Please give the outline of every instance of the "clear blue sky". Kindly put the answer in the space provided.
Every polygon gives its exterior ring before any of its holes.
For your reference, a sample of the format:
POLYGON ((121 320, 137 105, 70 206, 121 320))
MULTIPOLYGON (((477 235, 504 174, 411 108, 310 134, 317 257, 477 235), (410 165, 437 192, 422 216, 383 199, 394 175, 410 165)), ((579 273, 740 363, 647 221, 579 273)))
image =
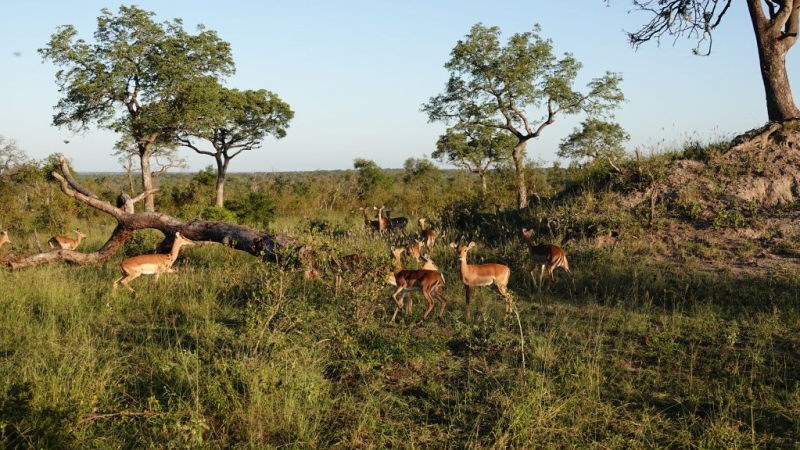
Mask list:
MULTIPOLYGON (((268 1, 146 0, 134 4, 156 13, 160 22, 182 17, 187 31, 202 23, 231 44, 237 72, 226 85, 242 89, 267 89, 278 94, 297 114, 283 140, 268 139, 262 148, 240 155, 230 164, 232 172, 313 170, 351 168, 354 157, 370 158, 383 167, 401 167, 406 158, 430 155, 445 125, 428 123, 419 106, 443 90, 448 75, 443 66, 456 42, 477 22, 500 27, 504 38, 540 23, 542 36, 552 39, 557 53, 571 52, 584 66, 579 77, 579 87, 608 70, 622 73, 627 101, 616 114, 616 120, 632 135, 628 150, 662 148, 692 137, 703 139, 728 136, 765 124, 766 110, 754 38, 744 2, 735 2, 716 36, 711 57, 692 56, 693 41, 679 40, 674 47, 671 39, 633 51, 622 30, 632 30, 646 21, 645 13, 629 12, 631 0, 613 0, 610 8, 601 0, 561 1, 550 0, 434 1, 268 1)), ((17 141, 30 157, 39 158, 58 151, 71 158, 77 171, 121 171, 112 153, 116 135, 95 128, 81 136, 51 125, 54 106, 60 98, 55 81, 55 66, 42 61, 36 50, 44 46, 59 25, 74 24, 82 38, 91 40, 101 8, 106 7, 116 13, 120 3, 93 0, 4 2, 0 30, 0 134, 17 141)), ((584 117, 561 117, 527 148, 530 157, 551 165, 559 143, 584 117)), ((212 163, 213 159, 184 150, 193 171, 212 163)), ((800 73, 796 50, 789 53, 789 74, 795 82, 800 73)), ((531 117, 540 117, 541 111, 530 112, 531 117)))

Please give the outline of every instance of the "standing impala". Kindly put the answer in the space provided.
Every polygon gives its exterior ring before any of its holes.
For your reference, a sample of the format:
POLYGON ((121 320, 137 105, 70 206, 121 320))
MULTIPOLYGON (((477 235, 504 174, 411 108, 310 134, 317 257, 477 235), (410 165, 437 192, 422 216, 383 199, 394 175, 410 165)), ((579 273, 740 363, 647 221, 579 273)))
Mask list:
POLYGON ((466 286, 466 303, 465 318, 469 322, 469 308, 471 301, 474 287, 479 286, 489 286, 493 283, 496 284, 499 291, 506 301, 505 309, 506 315, 512 313, 512 305, 513 299, 507 287, 510 276, 510 270, 507 266, 499 264, 493 264, 471 265, 467 264, 467 252, 476 246, 475 242, 470 242, 467 246, 450 243, 450 247, 454 248, 460 261, 460 269, 462 281, 466 286))
POLYGON ((77 240, 65 237, 60 236, 52 237, 48 242, 51 248, 51 249, 55 249, 74 250, 79 246, 83 238, 85 238, 87 235, 80 230, 76 228, 74 232, 77 236, 77 240))
POLYGON ((11 244, 10 238, 7 231, 2 231, 2 233, 0 233, 0 247, 7 243, 11 244))
POLYGON ((371 221, 369 218, 367 213, 368 209, 367 207, 359 207, 359 208, 362 212, 364 216, 364 220, 365 226, 367 229, 371 229, 375 231, 379 231, 380 229, 380 225, 379 221, 371 221))
POLYGON ((425 228, 425 218, 420 218, 418 222, 421 230, 421 238, 425 245, 430 249, 435 245, 437 235, 436 231, 425 228))
POLYGON ((540 275, 538 285, 540 289, 545 269, 547 269, 551 285, 555 282, 553 273, 556 268, 562 268, 570 275, 573 286, 573 290, 576 290, 574 277, 569 267, 566 255, 563 249, 555 245, 547 244, 542 244, 536 245, 529 230, 522 228, 521 232, 524 239, 528 246, 530 253, 535 265, 531 273, 532 281, 536 281, 534 272, 537 266, 541 265, 540 275))
POLYGON ((193 241, 185 238, 176 232, 175 237, 171 251, 167 254, 148 254, 136 256, 126 259, 120 265, 123 275, 113 283, 113 290, 116 290, 118 283, 122 283, 128 289, 135 294, 135 291, 127 284, 132 280, 142 275, 155 275, 153 284, 156 285, 161 273, 176 273, 172 266, 179 254, 181 247, 192 243, 193 241))
POLYGON ((419 322, 423 322, 427 317, 433 308, 435 303, 432 296, 437 297, 442 303, 437 319, 441 316, 446 306, 447 302, 446 298, 442 295, 441 290, 445 283, 443 277, 437 271, 429 270, 410 270, 401 268, 400 256, 404 249, 392 247, 392 253, 395 258, 397 268, 390 280, 390 284, 397 286, 397 290, 392 294, 392 298, 395 302, 396 308, 392 317, 390 323, 394 323, 398 312, 403 308, 404 300, 407 294, 409 297, 409 304, 407 309, 407 313, 411 311, 412 301, 410 296, 410 292, 417 291, 421 291, 428 304, 428 307, 419 322))

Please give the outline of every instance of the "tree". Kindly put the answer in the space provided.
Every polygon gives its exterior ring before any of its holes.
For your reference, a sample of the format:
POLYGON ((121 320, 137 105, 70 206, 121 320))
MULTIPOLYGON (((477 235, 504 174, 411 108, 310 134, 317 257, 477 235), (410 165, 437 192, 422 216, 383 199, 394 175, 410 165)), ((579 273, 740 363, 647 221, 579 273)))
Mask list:
MULTIPOLYGON (((151 177, 155 178, 165 173, 171 169, 188 169, 188 165, 185 159, 178 154, 176 146, 171 144, 159 144, 151 146, 150 156, 155 162, 157 169, 151 173, 151 177)), ((118 161, 125 170, 128 178, 129 188, 131 195, 135 195, 135 188, 133 180, 134 162, 134 158, 139 158, 139 148, 134 139, 129 136, 124 136, 115 145, 113 155, 118 157, 118 161)))
POLYGON ((473 127, 503 130, 516 138, 517 142, 511 153, 517 175, 518 205, 520 209, 528 206, 528 196, 525 182, 523 157, 528 141, 539 136, 546 127, 554 122, 559 114, 569 115, 584 112, 591 115, 604 114, 625 99, 618 86, 622 78, 617 74, 607 72, 604 77, 593 79, 588 85, 588 92, 584 93, 574 90, 573 84, 582 65, 568 53, 560 60, 553 54, 552 41, 540 38, 538 25, 530 32, 514 34, 503 47, 499 40, 501 30, 497 27, 485 27, 479 23, 474 25, 465 40, 459 40, 451 53, 451 59, 444 66, 451 73, 444 92, 432 98, 421 107, 431 121, 454 123, 456 127, 473 127), (529 118, 528 109, 537 109, 542 107, 547 108, 537 124, 529 118))
POLYGON ((360 200, 364 200, 378 190, 385 189, 389 189, 393 183, 392 179, 388 176, 385 173, 374 161, 360 158, 356 158, 353 164, 358 173, 357 181, 359 189, 358 196, 360 200))
POLYGON ((0 135, 0 176, 4 175, 11 169, 27 162, 27 157, 24 151, 18 147, 16 140, 6 138, 2 135, 0 135))
MULTIPOLYGON (((800 112, 793 99, 785 62, 787 53, 796 42, 800 31, 800 0, 746 0, 747 5, 757 44, 762 80, 764 85, 769 122, 779 122, 800 118, 800 112), (767 7, 767 12, 764 11, 764 3, 767 7)), ((685 36, 699 40, 694 50, 696 54, 709 55, 712 49, 713 33, 731 7, 733 0, 632 0, 635 8, 652 14, 651 20, 637 31, 628 33, 631 44, 635 47, 652 40, 659 42, 664 35, 685 36)))
POLYGON ((607 160, 617 171, 621 170, 613 162, 624 156, 623 142, 628 141, 630 137, 619 124, 600 120, 595 118, 590 118, 581 123, 581 128, 575 128, 572 133, 562 141, 559 147, 558 156, 578 160, 588 158, 593 162, 607 160))
POLYGON ((230 161, 240 153, 260 147, 268 135, 280 139, 286 136, 286 129, 294 115, 289 105, 281 100, 276 94, 266 90, 250 90, 242 91, 222 87, 216 79, 208 77, 196 80, 181 94, 182 104, 188 105, 189 114, 182 118, 184 126, 175 134, 178 143, 191 149, 198 153, 214 157, 216 161, 217 172, 215 205, 222 207, 224 203, 224 184, 230 161), (198 146, 197 139, 209 142, 214 150, 205 150, 198 146))
POLYGON ((487 172, 493 165, 507 161, 511 158, 511 151, 517 143, 516 136, 498 129, 483 127, 468 129, 460 129, 450 128, 437 140, 437 149, 432 155, 435 159, 448 162, 476 174, 480 177, 482 188, 482 199, 487 199, 487 172))
POLYGON ((104 8, 98 18, 93 44, 77 37, 77 30, 71 25, 61 26, 40 53, 43 58, 62 68, 56 73, 56 81, 63 96, 57 104, 53 124, 79 131, 87 130, 91 124, 129 136, 134 140, 141 165, 143 191, 150 192, 146 199, 145 211, 154 211, 150 158, 155 147, 170 144, 180 115, 187 115, 186 106, 177 103, 178 95, 195 78, 209 76, 214 78, 234 73, 229 43, 221 40, 215 32, 198 27, 198 33, 193 35, 186 32, 180 19, 159 24, 153 20, 154 14, 134 6, 120 6, 117 17, 104 8))

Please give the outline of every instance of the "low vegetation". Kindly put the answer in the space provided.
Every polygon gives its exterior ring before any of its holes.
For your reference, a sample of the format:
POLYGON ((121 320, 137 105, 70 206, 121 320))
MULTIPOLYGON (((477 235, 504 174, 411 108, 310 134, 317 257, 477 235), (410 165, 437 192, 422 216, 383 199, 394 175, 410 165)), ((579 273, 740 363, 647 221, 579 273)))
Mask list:
MULTIPOLYGON (((320 251, 301 268, 265 263, 246 253, 216 244, 184 247, 172 269, 155 284, 145 276, 130 282, 137 294, 112 289, 124 258, 154 252, 163 236, 155 230, 139 230, 107 264, 95 265, 48 264, 0 274, 0 441, 5 448, 655 448, 793 448, 800 439, 800 308, 796 257, 800 236, 790 225, 798 213, 794 202, 767 207, 757 201, 713 203, 693 178, 679 190, 669 188, 676 164, 688 164, 686 159, 663 153, 616 161, 619 171, 597 164, 546 169, 527 167, 531 207, 518 211, 515 169, 502 167, 487 172, 489 190, 484 198, 478 177, 459 171, 429 171, 420 177, 418 162, 390 172, 363 160, 359 171, 228 175, 225 208, 216 207, 214 171, 161 177, 155 209, 181 219, 225 220, 294 236, 320 251), (445 278, 446 311, 438 321, 433 314, 419 325, 426 303, 416 291, 412 310, 389 323, 395 307, 386 278, 390 246, 406 246, 419 237, 418 217, 439 236, 429 254, 445 278), (456 252, 447 244, 477 242, 469 254, 469 264, 499 263, 508 267, 515 314, 505 315, 504 300, 495 288, 475 288, 470 321, 465 321, 465 293, 456 252), (537 243, 555 244, 566 250, 576 286, 563 270, 555 270, 556 283, 535 287, 530 274, 535 264, 520 230, 525 227, 537 243), (406 233, 380 234, 367 229, 359 207, 385 206, 410 220, 406 233), (353 273, 343 269, 339 257, 359 253, 362 263, 353 273), (420 195, 436 185, 436 196, 420 195)), ((11 239, 0 252, 8 260, 46 249, 50 236, 69 236, 76 227, 86 234, 78 251, 96 251, 116 226, 113 218, 65 197, 46 179, 52 165, 30 161, 0 175, 1 219, 11 239)), ((124 176, 82 174, 80 181, 106 201, 113 201, 126 185, 124 176)), ((725 151, 705 144, 676 150, 711 162, 725 151)))

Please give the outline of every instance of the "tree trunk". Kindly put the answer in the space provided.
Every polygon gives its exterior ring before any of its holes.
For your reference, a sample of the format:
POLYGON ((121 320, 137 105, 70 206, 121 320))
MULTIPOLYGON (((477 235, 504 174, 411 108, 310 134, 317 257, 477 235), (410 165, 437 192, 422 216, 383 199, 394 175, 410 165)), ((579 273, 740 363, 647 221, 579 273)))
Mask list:
POLYGON ((487 187, 486 176, 485 171, 482 170, 477 172, 481 180, 482 188, 482 199, 484 202, 487 198, 487 187))
POLYGON ((166 215, 153 212, 134 213, 133 204, 142 197, 153 193, 147 190, 134 199, 122 194, 124 205, 117 207, 101 199, 92 192, 79 184, 72 176, 63 157, 61 163, 62 175, 54 171, 52 175, 60 182, 62 192, 68 196, 114 217, 118 224, 108 241, 97 252, 85 253, 72 250, 64 250, 50 251, 11 260, 0 258, 9 267, 15 269, 35 266, 56 261, 66 261, 78 264, 101 263, 111 258, 127 239, 131 237, 136 230, 149 228, 158 230, 164 233, 166 237, 161 247, 170 247, 176 231, 192 241, 207 241, 221 243, 238 250, 244 251, 268 261, 296 263, 306 261, 314 250, 299 243, 289 236, 281 234, 270 234, 235 224, 200 220, 185 222, 166 215))
MULTIPOLYGON (((765 19, 760 7, 755 5, 759 0, 749 0, 748 5, 757 43, 762 79, 764 86, 769 122, 784 122, 788 120, 800 118, 800 113, 794 101, 786 68, 786 55, 797 36, 784 35, 782 28, 775 27, 772 22, 765 19)), ((788 22, 788 27, 789 34, 795 31, 798 11, 794 9, 788 22)))
POLYGON ((523 161, 524 152, 526 145, 526 141, 524 141, 517 144, 517 145, 513 150, 513 158, 517 177, 518 193, 518 208, 521 210, 527 208, 529 204, 528 200, 523 161))
POLYGON ((217 167, 218 173, 216 183, 216 191, 215 206, 220 207, 224 207, 224 191, 225 179, 229 161, 227 158, 224 162, 219 156, 217 159, 217 167))
MULTIPOLYGON (((139 144, 139 151, 141 166, 142 188, 143 192, 152 191, 153 189, 152 177, 149 158, 150 158, 150 144, 139 144)), ((154 201, 154 194, 152 192, 144 198, 144 212, 155 212, 154 201)))

